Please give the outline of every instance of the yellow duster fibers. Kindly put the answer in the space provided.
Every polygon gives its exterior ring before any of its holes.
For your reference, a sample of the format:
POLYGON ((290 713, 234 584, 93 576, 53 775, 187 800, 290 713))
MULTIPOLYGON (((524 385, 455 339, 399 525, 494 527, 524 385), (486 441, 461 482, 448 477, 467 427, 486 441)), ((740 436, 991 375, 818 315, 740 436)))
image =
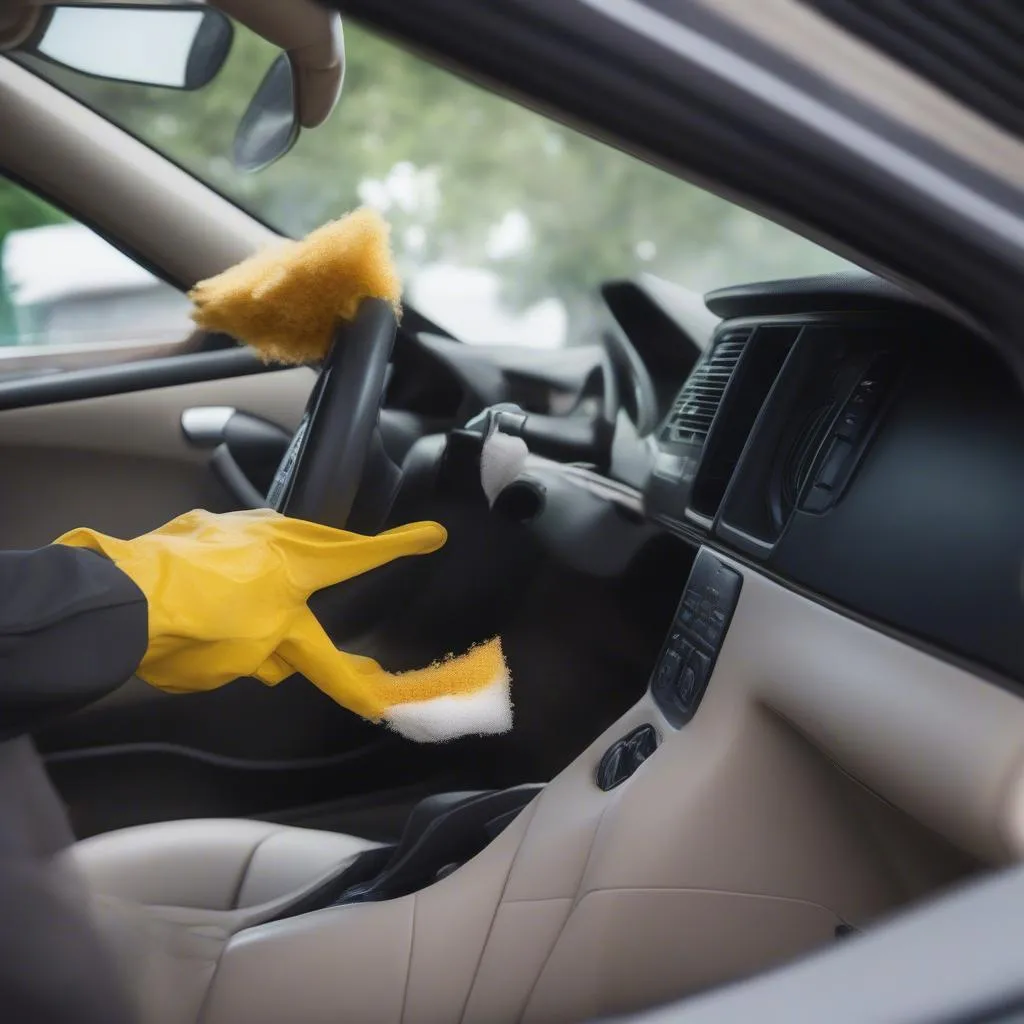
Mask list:
POLYGON ((292 364, 320 361, 328 352, 337 322, 353 319, 364 297, 388 301, 399 315, 401 284, 390 248, 390 227, 376 211, 362 208, 317 229, 300 241, 284 241, 197 285, 190 292, 195 323, 206 330, 226 333, 256 349, 266 360, 292 364))

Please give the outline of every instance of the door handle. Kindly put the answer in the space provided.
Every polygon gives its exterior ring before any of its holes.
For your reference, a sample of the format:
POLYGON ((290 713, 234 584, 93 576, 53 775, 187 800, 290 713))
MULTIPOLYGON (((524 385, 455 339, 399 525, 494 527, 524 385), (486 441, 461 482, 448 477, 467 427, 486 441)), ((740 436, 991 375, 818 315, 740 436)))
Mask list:
POLYGON ((259 452, 264 455, 269 451, 282 455, 291 441, 291 434, 278 425, 255 415, 226 406, 203 406, 184 410, 181 416, 181 429, 187 441, 195 447, 214 448, 223 443, 229 444, 241 457, 244 452, 259 452))
POLYGON ((210 406, 208 407, 196 407, 184 410, 181 416, 181 427, 186 440, 195 447, 213 448, 224 442, 228 424, 236 414, 236 408, 224 406, 210 406))
POLYGON ((270 507, 267 499, 252 483, 234 457, 229 447, 225 442, 215 447, 209 466, 216 477, 232 496, 241 508, 254 509, 270 507))
POLYGON ((188 443, 194 447, 212 450, 210 469, 242 509, 268 507, 265 492, 291 440, 291 435, 277 424, 225 405, 188 408, 181 414, 181 429, 188 443))

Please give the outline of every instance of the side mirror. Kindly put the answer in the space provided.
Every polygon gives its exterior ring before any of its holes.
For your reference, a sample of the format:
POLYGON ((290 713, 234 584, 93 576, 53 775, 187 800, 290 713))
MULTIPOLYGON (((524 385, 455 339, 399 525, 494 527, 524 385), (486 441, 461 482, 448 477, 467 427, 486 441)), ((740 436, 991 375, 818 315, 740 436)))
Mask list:
POLYGON ((234 141, 233 158, 235 167, 242 172, 253 173, 265 168, 286 154, 296 142, 299 132, 294 69, 287 53, 281 53, 271 65, 251 101, 239 124, 234 141))
POLYGON ((232 22, 218 10, 193 4, 176 6, 80 5, 46 8, 30 41, 22 47, 24 51, 51 62, 101 79, 195 91, 207 85, 223 67, 233 40, 232 22))

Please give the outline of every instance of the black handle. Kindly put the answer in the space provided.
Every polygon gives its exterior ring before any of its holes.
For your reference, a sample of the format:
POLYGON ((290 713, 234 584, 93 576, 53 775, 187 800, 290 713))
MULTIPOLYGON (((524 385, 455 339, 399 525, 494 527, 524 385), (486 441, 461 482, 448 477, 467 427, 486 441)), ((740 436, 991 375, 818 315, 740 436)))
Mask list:
POLYGON ((214 450, 210 464, 212 472, 237 502, 239 509, 255 509, 268 507, 268 502, 265 496, 256 489, 238 463, 226 443, 222 443, 214 450))

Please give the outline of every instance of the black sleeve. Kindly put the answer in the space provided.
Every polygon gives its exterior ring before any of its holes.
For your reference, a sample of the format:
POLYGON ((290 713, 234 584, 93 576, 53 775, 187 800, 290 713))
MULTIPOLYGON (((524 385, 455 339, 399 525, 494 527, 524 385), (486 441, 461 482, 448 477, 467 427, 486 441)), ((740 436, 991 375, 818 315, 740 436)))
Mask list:
POLYGON ((145 597, 132 580, 102 555, 86 550, 57 545, 30 552, 0 552, 0 738, 34 730, 49 718, 75 710, 104 696, 131 676, 144 655, 148 640, 148 610, 145 597))

